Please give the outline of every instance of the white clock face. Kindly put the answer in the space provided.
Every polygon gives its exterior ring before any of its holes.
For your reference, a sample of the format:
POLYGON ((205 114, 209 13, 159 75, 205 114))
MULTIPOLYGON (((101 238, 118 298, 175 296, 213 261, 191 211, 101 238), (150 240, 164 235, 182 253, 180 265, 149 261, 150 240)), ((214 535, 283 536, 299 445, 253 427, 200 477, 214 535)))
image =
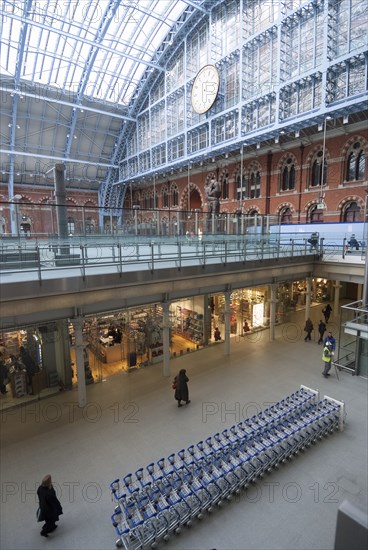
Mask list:
POLYGON ((200 70, 196 76, 192 87, 191 98, 192 106, 194 111, 199 114, 203 114, 211 108, 215 101, 219 90, 219 74, 217 68, 212 65, 206 65, 200 70))

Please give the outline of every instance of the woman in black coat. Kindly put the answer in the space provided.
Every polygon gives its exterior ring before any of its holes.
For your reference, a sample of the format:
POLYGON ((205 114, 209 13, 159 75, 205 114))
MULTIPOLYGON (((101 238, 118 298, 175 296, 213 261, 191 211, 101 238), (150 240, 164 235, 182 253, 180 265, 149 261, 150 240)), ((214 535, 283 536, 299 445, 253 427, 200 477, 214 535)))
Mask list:
POLYGON ((41 536, 48 537, 48 533, 54 531, 58 526, 54 523, 59 520, 59 516, 63 513, 61 505, 56 495, 56 493, 52 485, 51 475, 46 475, 43 479, 37 491, 37 493, 39 500, 39 505, 41 512, 41 521, 46 521, 41 531, 41 536))
POLYGON ((182 400, 189 404, 190 402, 187 382, 190 381, 186 375, 186 369, 181 369, 178 374, 175 378, 176 381, 175 398, 178 402, 178 407, 182 406, 181 402, 182 400))

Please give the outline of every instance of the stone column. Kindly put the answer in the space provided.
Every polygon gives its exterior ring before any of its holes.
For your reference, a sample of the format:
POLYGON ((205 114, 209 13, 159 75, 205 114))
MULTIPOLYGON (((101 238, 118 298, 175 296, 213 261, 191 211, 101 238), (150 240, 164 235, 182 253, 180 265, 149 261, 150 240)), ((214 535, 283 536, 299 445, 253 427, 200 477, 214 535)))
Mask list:
POLYGON ((340 282, 336 280, 333 285, 334 291, 334 300, 333 315, 336 319, 339 315, 339 309, 340 293, 340 289, 342 285, 340 285, 340 282))
POLYGON ((271 295, 269 302, 270 308, 270 328, 269 337, 270 341, 274 341, 275 339, 275 335, 276 313, 276 305, 277 301, 276 297, 277 289, 277 284, 274 283, 270 285, 271 295))
POLYGON ((231 311, 230 304, 231 291, 226 289, 225 294, 225 310, 224 314, 225 320, 225 355, 230 355, 230 315, 231 311))
POLYGON ((82 409, 86 404, 86 385, 85 374, 84 355, 83 328, 83 317, 80 315, 75 318, 71 320, 74 328, 75 339, 76 361, 76 368, 78 384, 78 404, 82 409))
MULTIPOLYGON (((57 229, 58 235, 61 240, 67 241, 68 237, 68 227, 66 199, 65 180, 64 171, 65 173, 65 168, 64 164, 56 164, 54 170, 55 197, 55 201, 57 222, 57 229)), ((61 251, 60 249, 61 254, 69 254, 69 247, 62 247, 61 251)))
POLYGON ((163 376, 168 377, 170 376, 170 323, 169 312, 170 302, 166 300, 162 303, 163 311, 163 376))
POLYGON ((311 281, 312 283, 311 277, 307 277, 306 280, 306 295, 305 314, 305 320, 306 320, 310 317, 311 301, 311 281))

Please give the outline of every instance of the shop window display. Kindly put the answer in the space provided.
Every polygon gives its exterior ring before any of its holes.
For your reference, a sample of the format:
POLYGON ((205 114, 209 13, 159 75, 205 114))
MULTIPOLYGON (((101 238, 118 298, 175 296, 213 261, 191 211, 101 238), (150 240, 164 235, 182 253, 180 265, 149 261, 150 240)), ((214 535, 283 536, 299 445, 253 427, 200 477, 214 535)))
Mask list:
POLYGON ((41 391, 49 386, 49 380, 47 374, 43 368, 42 361, 42 352, 39 338, 31 329, 3 333, 0 341, 1 365, 1 375, 0 379, 1 393, 5 396, 7 393, 12 398, 18 399, 34 395, 39 395, 41 391))
POLYGON ((124 370, 148 364, 160 360, 163 353, 162 330, 162 307, 157 305, 145 308, 125 310, 103 316, 90 318, 85 322, 88 344, 93 356, 92 360, 100 377, 124 370))
MULTIPOLYGON (((305 307, 307 286, 306 280, 297 280, 297 281, 281 283, 278 288, 277 298, 278 302, 277 306, 280 314, 284 321, 286 320, 285 316, 289 312, 295 311, 297 309, 305 307)), ((311 296, 312 302, 320 303, 325 302, 330 300, 329 284, 326 279, 317 278, 312 280, 311 296)))
MULTIPOLYGON (((262 287, 250 289, 240 289, 231 293, 230 304, 230 333, 236 335, 243 335, 248 332, 260 329, 267 325, 266 311, 265 304, 266 289, 262 287)), ((224 326, 225 322, 225 298, 222 294, 217 296, 217 308, 213 317, 213 323, 224 326)))
POLYGON ((180 306, 176 306, 175 317, 175 321, 174 329, 177 334, 181 335, 195 343, 199 345, 203 345, 203 314, 197 312, 180 306))

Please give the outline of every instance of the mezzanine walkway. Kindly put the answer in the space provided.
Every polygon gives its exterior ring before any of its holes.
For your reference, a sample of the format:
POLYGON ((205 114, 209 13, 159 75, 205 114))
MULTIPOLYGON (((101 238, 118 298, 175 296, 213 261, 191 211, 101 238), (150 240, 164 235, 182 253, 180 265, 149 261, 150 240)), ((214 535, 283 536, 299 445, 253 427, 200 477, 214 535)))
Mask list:
POLYGON ((2 243, 1 284, 2 319, 3 325, 12 326, 34 322, 73 317, 77 308, 85 314, 89 314, 148 303, 159 302, 165 299, 177 299, 195 294, 221 292, 229 288, 238 288, 309 276, 317 264, 319 271, 318 276, 324 276, 326 269, 331 278, 339 279, 339 274, 349 271, 350 281, 363 282, 365 256, 351 254, 343 256, 341 248, 323 248, 323 244, 316 250, 311 250, 306 237, 294 234, 243 237, 231 236, 206 237, 201 240, 182 238, 154 238, 140 237, 100 239, 96 241, 73 238, 65 242, 50 241, 33 243, 29 241, 2 243))

